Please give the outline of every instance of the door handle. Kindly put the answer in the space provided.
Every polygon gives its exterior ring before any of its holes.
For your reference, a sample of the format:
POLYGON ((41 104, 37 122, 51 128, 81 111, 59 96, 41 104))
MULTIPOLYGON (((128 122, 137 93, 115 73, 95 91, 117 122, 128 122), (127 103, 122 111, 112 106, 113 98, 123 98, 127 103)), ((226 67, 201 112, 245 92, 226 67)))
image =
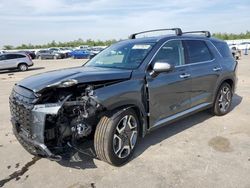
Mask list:
POLYGON ((221 70, 221 68, 219 67, 215 67, 214 66, 213 71, 217 72, 221 70))
POLYGON ((179 76, 179 77, 185 79, 190 77, 192 75, 185 73, 180 75, 179 76))

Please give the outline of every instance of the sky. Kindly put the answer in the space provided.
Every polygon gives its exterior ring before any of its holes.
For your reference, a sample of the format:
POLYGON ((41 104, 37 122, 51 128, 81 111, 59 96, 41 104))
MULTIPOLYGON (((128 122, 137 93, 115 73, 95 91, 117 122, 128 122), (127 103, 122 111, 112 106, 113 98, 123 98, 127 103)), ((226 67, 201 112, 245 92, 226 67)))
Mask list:
POLYGON ((31 43, 32 44, 45 44, 54 40, 63 42, 73 40, 80 38, 85 39, 98 39, 102 40, 111 39, 125 39, 132 33, 150 29, 180 27, 185 31, 190 30, 209 30, 212 32, 219 32, 238 33, 250 30, 250 0, 243 0, 239 1, 231 0, 174 0, 115 0, 0 0, 0 19, 1 23, 0 32, 0 48, 4 45, 18 45, 31 43))

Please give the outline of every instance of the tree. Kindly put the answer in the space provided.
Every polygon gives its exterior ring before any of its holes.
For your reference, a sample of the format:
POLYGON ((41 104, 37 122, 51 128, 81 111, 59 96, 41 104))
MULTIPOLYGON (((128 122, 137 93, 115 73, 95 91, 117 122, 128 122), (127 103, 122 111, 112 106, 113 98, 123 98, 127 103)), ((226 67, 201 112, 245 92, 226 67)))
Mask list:
POLYGON ((15 48, 11 45, 6 45, 2 47, 4 48, 2 49, 7 50, 11 50, 15 48))

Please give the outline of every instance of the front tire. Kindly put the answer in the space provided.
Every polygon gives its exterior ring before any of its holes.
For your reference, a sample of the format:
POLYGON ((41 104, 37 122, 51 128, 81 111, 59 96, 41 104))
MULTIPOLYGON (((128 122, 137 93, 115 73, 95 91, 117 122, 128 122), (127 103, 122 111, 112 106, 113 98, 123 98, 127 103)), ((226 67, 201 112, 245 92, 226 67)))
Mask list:
POLYGON ((215 100, 214 105, 212 109, 212 113, 218 116, 221 116, 227 114, 230 110, 230 109, 232 102, 232 98, 233 94, 231 86, 227 83, 223 83, 220 87, 217 93, 216 99, 215 100))
POLYGON ((128 109, 126 110, 121 110, 113 114, 111 117, 103 116, 98 124, 95 132, 94 141, 94 145, 96 153, 98 158, 115 166, 120 166, 126 163, 132 155, 135 149, 137 143, 139 128, 139 121, 137 116, 133 109, 128 109))

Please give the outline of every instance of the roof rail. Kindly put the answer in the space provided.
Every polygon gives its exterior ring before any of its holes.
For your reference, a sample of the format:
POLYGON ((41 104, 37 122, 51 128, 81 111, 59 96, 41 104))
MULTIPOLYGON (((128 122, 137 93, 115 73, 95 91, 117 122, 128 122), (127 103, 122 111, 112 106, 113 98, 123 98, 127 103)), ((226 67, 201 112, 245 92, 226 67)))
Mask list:
POLYGON ((182 34, 182 30, 179 28, 171 28, 167 29, 158 29, 145 31, 132 34, 129 36, 129 39, 135 39, 136 38, 136 34, 137 35, 150 32, 165 31, 170 30, 175 31, 175 33, 176 35, 181 36, 182 34))
POLYGON ((201 33, 205 34, 206 37, 210 38, 211 37, 211 33, 208 31, 189 31, 187 32, 183 32, 183 34, 196 33, 201 33))

